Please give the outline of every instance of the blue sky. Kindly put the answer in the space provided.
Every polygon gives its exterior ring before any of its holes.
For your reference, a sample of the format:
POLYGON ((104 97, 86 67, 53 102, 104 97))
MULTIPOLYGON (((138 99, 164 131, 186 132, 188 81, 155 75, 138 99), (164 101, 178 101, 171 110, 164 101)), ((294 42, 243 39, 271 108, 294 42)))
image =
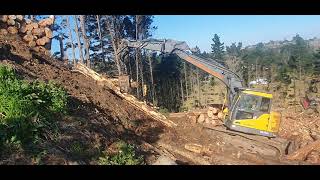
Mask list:
MULTIPOLYGON (((173 39, 181 41, 186 41, 190 47, 198 46, 200 50, 209 52, 212 41, 211 40, 215 33, 219 35, 221 41, 225 43, 225 45, 231 45, 232 42, 242 42, 244 46, 256 44, 260 42, 268 42, 271 40, 291 40, 294 35, 298 34, 305 39, 316 37, 320 38, 320 16, 300 15, 249 15, 179 15, 155 15, 153 24, 159 28, 153 32, 153 38, 164 39, 162 38, 173 39)), ((53 42, 53 51, 59 51, 59 44, 55 39, 53 42)), ((73 17, 69 17, 71 26, 74 27, 73 17)), ((68 55, 71 59, 71 48, 68 51, 68 55)), ((79 53, 76 47, 76 57, 79 53)), ((74 41, 76 41, 76 37, 74 33, 74 41)))
POLYGON ((294 35, 298 34, 305 39, 309 39, 315 37, 320 37, 320 16, 298 15, 231 15, 170 15, 158 15, 154 17, 154 23, 158 28, 153 34, 155 38, 168 38, 177 40, 186 41, 190 47, 195 47, 196 45, 203 51, 210 51, 211 40, 215 33, 219 35, 221 41, 225 43, 225 45, 229 45, 233 42, 242 42, 244 46, 256 44, 260 42, 268 42, 271 40, 285 40, 283 39, 291 40, 294 35))

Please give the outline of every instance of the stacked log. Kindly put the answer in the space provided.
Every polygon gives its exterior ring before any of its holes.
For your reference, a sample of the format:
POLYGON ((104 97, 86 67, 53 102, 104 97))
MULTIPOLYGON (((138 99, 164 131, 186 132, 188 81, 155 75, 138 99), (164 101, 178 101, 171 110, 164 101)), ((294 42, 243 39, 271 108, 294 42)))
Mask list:
POLYGON ((49 52, 45 47, 46 44, 51 42, 51 40, 53 37, 53 33, 51 29, 50 30, 50 26, 52 26, 54 21, 54 17, 52 15, 48 18, 41 20, 38 22, 34 22, 28 19, 25 19, 23 15, 0 15, 0 34, 6 36, 4 35, 13 34, 11 35, 19 34, 23 40, 27 43, 29 47, 33 48, 36 52, 40 52, 49 53, 49 52))
POLYGON ((224 115, 221 109, 214 107, 208 107, 208 108, 200 110, 194 110, 187 113, 187 117, 193 124, 197 123, 202 124, 209 124, 213 126, 219 126, 223 124, 223 121, 224 115))

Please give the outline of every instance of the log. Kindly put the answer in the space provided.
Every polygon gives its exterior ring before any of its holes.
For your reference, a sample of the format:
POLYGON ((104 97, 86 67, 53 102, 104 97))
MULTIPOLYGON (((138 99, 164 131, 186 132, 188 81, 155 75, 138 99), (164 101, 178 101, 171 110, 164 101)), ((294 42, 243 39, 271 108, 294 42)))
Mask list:
POLYGON ((51 29, 47 27, 43 30, 45 30, 45 33, 46 37, 51 38, 49 39, 53 38, 53 34, 51 30, 49 30, 51 29))
POLYGON ((33 35, 33 39, 35 40, 39 39, 38 36, 33 35))
POLYGON ((26 34, 23 38, 24 41, 29 42, 34 40, 32 39, 34 39, 32 35, 27 34, 27 36, 26 34))
POLYGON ((197 122, 197 115, 193 114, 187 114, 187 118, 191 121, 192 124, 196 124, 197 122))
POLYGON ((53 18, 55 17, 50 17, 46 19, 46 23, 48 27, 49 26, 53 24, 54 19, 53 18))
POLYGON ((168 144, 161 143, 157 143, 157 144, 159 147, 167 149, 168 151, 172 153, 177 154, 184 157, 185 158, 186 158, 192 162, 199 165, 210 165, 210 162, 207 161, 203 158, 201 158, 187 151, 184 151, 176 147, 174 147, 168 144))
POLYGON ((52 55, 51 54, 51 51, 46 49, 45 48, 44 54, 48 56, 52 55))
POLYGON ((6 36, 8 33, 9 32, 5 29, 0 29, 0 34, 4 36, 6 36))
POLYGON ((218 108, 212 108, 213 115, 214 113, 215 115, 218 114, 219 110, 218 108))
POLYGON ((51 40, 47 37, 45 36, 41 38, 44 39, 45 43, 49 43, 50 41, 51 40))
POLYGON ((29 30, 25 33, 28 35, 32 35, 33 37, 31 29, 29 32, 29 30))
POLYGON ((16 19, 20 21, 24 20, 23 19, 23 15, 16 15, 16 19))
POLYGON ((39 28, 38 23, 31 23, 31 25, 33 28, 34 29, 39 28))
POLYGON ((33 29, 33 28, 32 24, 27 24, 26 27, 27 31, 32 31, 33 29))
POLYGON ((15 22, 15 25, 14 26, 19 30, 21 28, 21 24, 19 22, 15 22))
POLYGON ((219 119, 217 115, 214 115, 210 118, 213 120, 218 120, 219 119))
POLYGON ((320 148, 320 140, 316 140, 318 141, 315 141, 301 148, 290 154, 286 156, 286 159, 291 160, 297 160, 301 161, 305 160, 308 154, 313 150, 319 150, 320 148))
POLYGON ((8 18, 8 16, 6 15, 1 15, 0 18, 1 21, 5 23, 7 22, 8 18))
POLYGON ((16 15, 9 15, 8 18, 14 20, 16 19, 16 15))
POLYGON ((33 48, 34 51, 39 52, 40 52, 40 46, 37 46, 33 48))
POLYGON ((217 116, 219 120, 220 118, 222 121, 224 117, 224 113, 223 112, 219 112, 217 116))
POLYGON ((12 26, 9 26, 11 27, 7 27, 9 28, 7 29, 10 34, 17 34, 18 33, 18 29, 16 27, 12 26))
POLYGON ((11 19, 8 19, 7 22, 7 24, 12 26, 15 25, 15 20, 11 19))
POLYGON ((320 156, 319 151, 312 150, 307 156, 306 161, 312 164, 319 164, 320 160, 320 156))
POLYGON ((211 121, 209 117, 205 118, 205 123, 209 124, 210 122, 211 124, 211 121))
POLYGON ((208 112, 207 113, 208 117, 212 118, 213 116, 214 115, 212 110, 208 110, 208 112))
POLYGON ((203 146, 198 144, 185 144, 184 148, 190 151, 195 153, 199 153, 200 154, 202 152, 203 146))
POLYGON ((42 36, 44 33, 44 29, 42 28, 36 28, 32 30, 32 34, 36 36, 42 36))
POLYGON ((29 47, 35 47, 36 46, 36 42, 35 41, 31 41, 28 43, 29 47))
POLYGON ((46 23, 45 19, 41 19, 43 20, 40 20, 38 24, 40 28, 41 27, 46 27, 46 23))
POLYGON ((205 119, 205 118, 204 114, 200 114, 197 120, 198 123, 204 123, 205 119))
POLYGON ((19 32, 24 33, 28 32, 27 31, 26 25, 22 25, 20 29, 19 28, 19 32))
POLYGON ((32 21, 29 19, 27 19, 25 20, 26 24, 31 24, 32 21))
POLYGON ((46 40, 42 38, 36 40, 36 44, 40 46, 44 46, 46 44, 46 40))

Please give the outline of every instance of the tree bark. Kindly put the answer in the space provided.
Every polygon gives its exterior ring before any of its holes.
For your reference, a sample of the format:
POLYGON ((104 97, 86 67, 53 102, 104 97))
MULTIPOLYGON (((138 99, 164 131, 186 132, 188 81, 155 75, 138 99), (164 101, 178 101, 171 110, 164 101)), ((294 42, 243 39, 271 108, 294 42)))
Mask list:
POLYGON ((85 60, 88 68, 89 67, 90 69, 91 64, 90 60, 89 47, 90 46, 87 35, 86 36, 85 21, 85 17, 84 15, 80 15, 80 19, 81 27, 82 35, 85 45, 85 60))
POLYGON ((187 66, 185 61, 184 64, 184 68, 185 82, 186 95, 186 99, 188 99, 189 98, 188 87, 187 72, 187 66))
POLYGON ((61 35, 60 34, 58 38, 59 38, 60 51, 61 61, 65 60, 64 59, 64 54, 63 41, 63 36, 61 35))
POLYGON ((110 16, 112 17, 108 17, 107 22, 107 27, 109 31, 112 43, 112 44, 114 51, 115 60, 118 71, 118 75, 120 76, 122 75, 122 71, 120 63, 120 58, 118 52, 118 48, 117 43, 118 39, 115 33, 116 33, 116 30, 114 26, 116 19, 114 16, 110 16))
POLYGON ((149 55, 148 58, 149 64, 150 74, 151 78, 150 76, 151 82, 151 89, 152 103, 155 104, 155 99, 154 88, 155 90, 154 86, 153 71, 152 64, 151 55, 149 55))
POLYGON ((200 90, 201 92, 200 85, 199 70, 199 68, 196 68, 196 73, 197 81, 197 85, 198 89, 197 87, 198 91, 197 89, 198 93, 198 98, 199 106, 201 106, 201 94, 200 90))
POLYGON ((181 77, 180 78, 180 84, 181 92, 182 104, 184 102, 184 98, 183 85, 181 77))
POLYGON ((83 65, 84 61, 83 58, 82 47, 80 39, 80 37, 78 29, 78 23, 76 15, 74 15, 75 26, 75 30, 77 37, 79 51, 80 55, 79 54, 80 58, 80 63, 82 63, 83 65))
POLYGON ((75 50, 73 42, 72 32, 69 21, 69 17, 67 16, 66 15, 67 25, 69 30, 69 34, 71 46, 72 48, 73 62, 74 66, 76 63, 75 54, 75 50))
POLYGON ((105 63, 104 49, 103 46, 104 48, 103 43, 101 31, 100 22, 99 15, 96 15, 97 22, 98 26, 98 31, 100 43, 101 47, 102 59, 105 63))
MULTIPOLYGON (((140 96, 140 86, 139 71, 139 57, 140 49, 138 48, 136 48, 136 59, 135 57, 136 65, 136 73, 137 89, 137 97, 139 100, 140 96)), ((135 17, 136 22, 135 26, 136 30, 135 28, 136 36, 136 40, 138 40, 138 34, 139 36, 138 27, 139 16, 137 14, 135 17)))

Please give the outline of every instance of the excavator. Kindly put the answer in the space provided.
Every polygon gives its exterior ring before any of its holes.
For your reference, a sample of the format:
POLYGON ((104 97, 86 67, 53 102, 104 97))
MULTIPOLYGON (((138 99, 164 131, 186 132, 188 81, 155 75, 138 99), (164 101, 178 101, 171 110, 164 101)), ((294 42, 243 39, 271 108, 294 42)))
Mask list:
POLYGON ((122 39, 119 53, 123 53, 125 49, 132 48, 147 49, 145 50, 157 51, 166 54, 174 54, 206 72, 222 81, 227 88, 227 93, 224 112, 224 128, 210 128, 210 129, 230 134, 231 135, 239 135, 252 140, 263 142, 276 148, 283 154, 288 143, 283 139, 276 138, 279 129, 281 116, 280 113, 272 111, 272 94, 254 89, 250 89, 245 87, 242 80, 239 75, 220 64, 216 60, 205 58, 195 54, 195 49, 191 49, 185 41, 177 41, 169 39, 158 40, 156 39, 134 40, 122 39))

